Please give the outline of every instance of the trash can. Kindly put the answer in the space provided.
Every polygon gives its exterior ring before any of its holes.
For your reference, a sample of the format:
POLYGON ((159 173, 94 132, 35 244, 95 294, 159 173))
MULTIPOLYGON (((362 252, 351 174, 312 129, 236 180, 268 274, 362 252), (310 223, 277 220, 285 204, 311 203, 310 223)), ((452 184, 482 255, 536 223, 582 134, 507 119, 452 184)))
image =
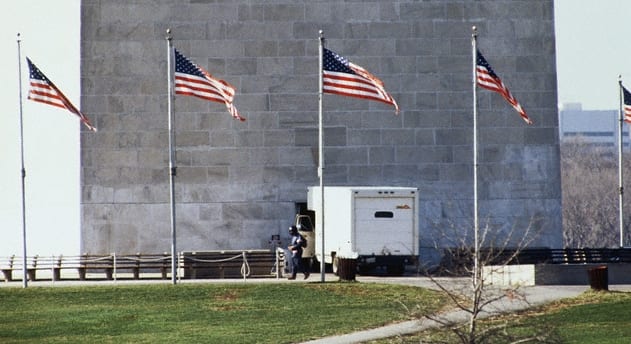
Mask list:
POLYGON ((608 290, 608 269, 606 265, 602 265, 604 266, 600 266, 588 269, 589 280, 591 289, 596 290, 608 290))
POLYGON ((339 257, 338 260, 338 276, 340 280, 345 281, 355 281, 357 265, 357 259, 349 258, 343 258, 339 257))

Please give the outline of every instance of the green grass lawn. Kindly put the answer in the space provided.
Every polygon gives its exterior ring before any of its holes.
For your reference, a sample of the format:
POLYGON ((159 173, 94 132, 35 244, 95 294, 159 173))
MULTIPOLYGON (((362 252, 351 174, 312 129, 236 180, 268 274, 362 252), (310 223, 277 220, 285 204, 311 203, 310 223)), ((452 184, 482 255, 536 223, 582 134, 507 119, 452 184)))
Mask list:
POLYGON ((408 310, 417 309, 425 312, 439 309, 446 301, 439 293, 416 287, 362 283, 259 283, 223 284, 172 284, 164 284, 62 287, 0 288, 0 343, 180 343, 289 343, 379 326, 397 321, 407 320, 415 315, 408 310))
POLYGON ((564 343, 590 343, 607 344, 631 343, 631 293, 613 292, 588 292, 577 298, 565 300, 545 307, 545 314, 529 317, 534 324, 541 323, 553 324, 564 343))
MULTIPOLYGON (((595 292, 589 291, 578 297, 561 300, 547 305, 517 313, 491 319, 483 321, 482 329, 488 326, 506 325, 507 332, 524 336, 531 335, 536 332, 549 334, 547 343, 606 344, 614 344, 631 343, 631 292, 595 292)), ((426 331, 412 335, 372 341, 369 343, 418 343, 424 340, 432 340, 450 343, 458 343, 457 339, 448 329, 426 331)), ((489 343, 505 343, 501 341, 489 341, 489 343)))

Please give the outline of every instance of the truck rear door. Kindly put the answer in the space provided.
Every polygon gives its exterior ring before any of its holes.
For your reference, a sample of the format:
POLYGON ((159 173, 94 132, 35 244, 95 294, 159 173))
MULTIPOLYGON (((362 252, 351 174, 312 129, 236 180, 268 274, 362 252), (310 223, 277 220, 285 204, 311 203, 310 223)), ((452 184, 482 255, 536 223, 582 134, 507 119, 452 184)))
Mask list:
POLYGON ((415 203, 413 197, 369 197, 357 196, 355 200, 354 226, 353 241, 356 245, 353 249, 361 255, 368 255, 372 254, 379 255, 389 254, 396 255, 409 255, 414 254, 415 203))

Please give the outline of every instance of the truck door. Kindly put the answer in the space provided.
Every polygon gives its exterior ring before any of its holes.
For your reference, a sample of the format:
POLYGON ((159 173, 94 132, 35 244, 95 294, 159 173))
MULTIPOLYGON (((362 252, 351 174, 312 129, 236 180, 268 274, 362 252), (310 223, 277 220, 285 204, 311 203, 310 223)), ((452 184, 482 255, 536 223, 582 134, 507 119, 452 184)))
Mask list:
POLYGON ((368 255, 372 254, 379 255, 409 255, 414 253, 414 223, 415 219, 414 198, 410 197, 356 197, 355 202, 354 227, 354 241, 356 245, 353 249, 361 255, 368 255))

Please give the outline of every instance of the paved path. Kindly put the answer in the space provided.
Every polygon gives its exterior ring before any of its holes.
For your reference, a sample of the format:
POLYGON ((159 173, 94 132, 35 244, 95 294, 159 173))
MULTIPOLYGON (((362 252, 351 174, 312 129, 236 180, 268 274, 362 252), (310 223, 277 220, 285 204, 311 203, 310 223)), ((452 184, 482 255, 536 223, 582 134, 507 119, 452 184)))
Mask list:
MULTIPOLYGON (((532 286, 519 288, 521 296, 517 297, 505 297, 500 300, 489 305, 479 317, 483 318, 502 313, 512 312, 566 298, 575 297, 588 290, 590 286, 532 286)), ((336 336, 326 337, 306 342, 310 344, 351 344, 415 333, 426 329, 441 326, 438 322, 426 318, 417 320, 407 321, 373 329, 336 336)), ((415 277, 387 278, 379 280, 372 277, 357 278, 364 282, 405 284, 436 289, 436 283, 428 278, 422 277, 415 277)), ((469 283, 468 279, 442 278, 437 281, 447 288, 464 288, 469 283)), ((449 322, 464 322, 469 318, 464 311, 454 311, 444 314, 440 319, 449 322)), ((609 285, 610 290, 631 291, 631 285, 609 285)))

